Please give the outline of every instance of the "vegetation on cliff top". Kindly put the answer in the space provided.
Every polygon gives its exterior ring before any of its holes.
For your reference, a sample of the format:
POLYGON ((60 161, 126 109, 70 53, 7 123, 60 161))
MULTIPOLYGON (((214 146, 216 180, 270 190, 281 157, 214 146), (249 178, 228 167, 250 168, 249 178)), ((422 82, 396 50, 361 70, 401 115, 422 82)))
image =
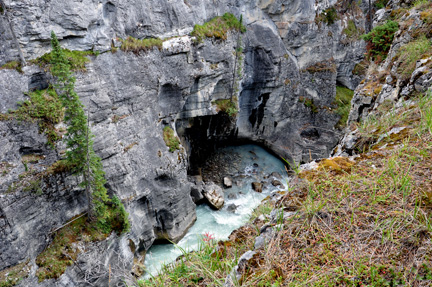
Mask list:
POLYGON ((235 30, 242 33, 246 32, 246 28, 233 14, 229 13, 225 13, 223 16, 219 16, 214 18, 208 22, 201 25, 196 24, 190 36, 196 37, 198 42, 202 42, 205 37, 226 40, 230 30, 235 30))
POLYGON ((163 40, 158 38, 137 39, 130 36, 128 38, 124 39, 125 40, 121 39, 120 40, 122 44, 120 48, 124 51, 128 52, 132 52, 136 54, 138 54, 141 52, 145 52, 149 51, 155 47, 157 47, 160 51, 162 48, 163 40))
POLYGON ((398 28, 398 23, 394 21, 389 21, 384 24, 377 26, 370 32, 362 37, 367 43, 367 58, 375 61, 378 63, 385 59, 393 41, 394 35, 398 28))
MULTIPOLYGON (((77 51, 60 48, 64 57, 65 57, 67 63, 72 71, 80 71, 82 72, 87 71, 85 65, 91 61, 87 56, 91 56, 91 55, 95 56, 99 55, 99 52, 91 51, 77 51)), ((47 53, 40 57, 34 60, 30 61, 31 63, 39 65, 42 68, 46 68, 51 69, 53 62, 54 58, 53 51, 47 53)))

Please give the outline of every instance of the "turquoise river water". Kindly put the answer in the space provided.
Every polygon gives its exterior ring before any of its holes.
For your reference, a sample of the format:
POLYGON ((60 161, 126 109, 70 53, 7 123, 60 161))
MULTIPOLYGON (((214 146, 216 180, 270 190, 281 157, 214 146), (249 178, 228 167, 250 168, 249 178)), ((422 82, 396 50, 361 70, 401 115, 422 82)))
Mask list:
POLYGON ((267 196, 284 188, 272 186, 271 181, 278 178, 269 175, 275 172, 281 175, 283 179, 277 179, 286 186, 288 178, 285 167, 281 161, 261 147, 254 145, 244 145, 240 146, 233 146, 220 149, 217 153, 225 156, 218 157, 226 162, 222 163, 232 173, 225 175, 233 177, 233 187, 225 190, 225 205, 220 211, 213 210, 205 204, 198 205, 196 211, 197 215, 197 219, 195 223, 189 230, 183 239, 178 242, 177 246, 172 244, 162 244, 152 246, 148 251, 145 260, 145 264, 147 271, 146 277, 157 274, 163 264, 167 264, 172 262, 182 254, 181 248, 188 251, 197 250, 202 239, 204 233, 212 234, 216 240, 227 240, 231 232, 245 224, 249 219, 253 211, 261 202, 267 196), (262 194, 255 192, 252 188, 252 182, 259 181, 265 182, 262 194), (235 211, 229 211, 228 207, 234 205, 236 206, 235 211))

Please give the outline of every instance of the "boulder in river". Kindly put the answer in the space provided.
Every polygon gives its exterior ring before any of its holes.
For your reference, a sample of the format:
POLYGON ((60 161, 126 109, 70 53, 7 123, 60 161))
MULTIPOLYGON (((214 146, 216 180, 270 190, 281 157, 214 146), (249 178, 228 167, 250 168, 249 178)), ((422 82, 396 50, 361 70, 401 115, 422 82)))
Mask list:
POLYGON ((262 193, 263 188, 263 184, 259 182, 252 182, 252 186, 253 190, 259 193, 262 193))
POLYGON ((223 182, 224 186, 227 188, 231 188, 233 184, 232 180, 231 178, 227 176, 228 177, 224 177, 223 182))
POLYGON ((208 201, 211 207, 218 210, 222 208, 224 204, 224 194, 221 187, 212 182, 205 184, 203 194, 204 196, 208 201))
POLYGON ((282 178, 281 174, 277 172, 273 172, 269 175, 279 180, 283 179, 282 178))
POLYGON ((238 206, 234 204, 230 204, 229 206, 228 204, 227 211, 234 213, 236 210, 238 206))
POLYGON ((276 187, 277 186, 278 186, 283 189, 286 187, 278 180, 274 180, 270 183, 272 183, 272 185, 276 187))

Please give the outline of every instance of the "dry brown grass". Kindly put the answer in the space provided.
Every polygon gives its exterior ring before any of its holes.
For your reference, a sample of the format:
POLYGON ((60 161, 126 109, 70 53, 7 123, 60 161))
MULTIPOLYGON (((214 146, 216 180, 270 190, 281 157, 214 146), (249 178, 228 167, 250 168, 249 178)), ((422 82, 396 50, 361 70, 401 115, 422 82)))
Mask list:
MULTIPOLYGON (((242 276, 237 285, 242 286, 430 286, 432 282, 432 243, 432 169, 432 104, 430 98, 425 97, 416 105, 408 105, 395 111, 390 118, 388 109, 381 111, 381 116, 394 119, 365 121, 362 136, 368 136, 367 131, 373 131, 380 125, 388 127, 405 126, 407 131, 396 138, 389 137, 386 148, 369 149, 354 160, 340 157, 322 160, 316 170, 299 173, 307 181, 288 191, 275 207, 297 212, 291 217, 273 224, 256 219, 252 223, 232 233, 228 242, 221 242, 207 250, 207 255, 200 251, 182 261, 188 272, 174 274, 171 268, 156 280, 140 286, 218 286, 231 271, 229 267, 237 264, 238 257, 246 251, 252 249, 254 241, 264 223, 270 224, 276 234, 265 247, 258 249, 252 259, 240 269, 242 276), (198 267, 206 255, 213 264, 224 264, 224 268, 213 271, 211 277, 198 267)), ((267 205, 260 210, 269 210, 267 205)), ((373 138, 371 145, 378 140, 373 138)))

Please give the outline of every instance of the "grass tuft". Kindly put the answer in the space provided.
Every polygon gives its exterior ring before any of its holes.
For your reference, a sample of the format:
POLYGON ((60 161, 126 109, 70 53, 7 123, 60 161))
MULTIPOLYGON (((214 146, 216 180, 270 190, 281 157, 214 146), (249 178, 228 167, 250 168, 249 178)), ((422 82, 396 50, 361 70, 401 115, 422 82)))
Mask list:
POLYGON ((17 61, 11 61, 7 63, 0 67, 0 70, 5 69, 14 69, 18 71, 19 73, 23 73, 22 68, 21 62, 17 61))
POLYGON ((401 75, 403 79, 409 79, 414 70, 416 66, 416 62, 420 59, 431 56, 432 54, 432 48, 431 41, 424 36, 414 41, 407 44, 400 49, 397 56, 400 62, 397 72, 401 75))
POLYGON ((12 287, 17 285, 21 282, 23 278, 28 277, 30 269, 28 265, 28 261, 19 264, 15 266, 0 271, 0 287, 12 287))
POLYGON ((162 49, 163 41, 162 39, 157 38, 137 39, 130 36, 125 40, 121 39, 120 40, 122 43, 120 49, 126 52, 132 52, 136 54, 138 54, 141 52, 147 52, 151 50, 155 47, 156 47, 160 50, 162 49))
POLYGON ((39 122, 39 129, 41 133, 43 132, 47 137, 48 143, 52 148, 61 137, 60 133, 55 129, 55 125, 61 122, 64 116, 64 108, 55 91, 52 87, 45 90, 39 90, 26 94, 30 98, 19 104, 19 108, 16 110, 2 115, 2 120, 10 120, 15 119, 19 121, 35 122, 39 122))
POLYGON ((40 253, 36 259, 36 263, 39 267, 36 273, 36 275, 41 283, 45 279, 58 278, 64 273, 67 267, 73 265, 78 256, 79 250, 73 246, 77 241, 90 242, 104 240, 108 235, 101 232, 101 230, 97 228, 96 224, 88 224, 86 216, 82 216, 63 228, 57 231, 51 244, 41 253, 40 253))
POLYGON ((364 32, 364 30, 356 27, 354 20, 349 20, 347 26, 342 32, 342 33, 346 35, 348 39, 357 40, 364 32))
POLYGON ((226 40, 228 35, 228 31, 233 30, 238 31, 242 33, 246 32, 246 27, 242 24, 240 20, 236 18, 233 14, 229 13, 225 13, 223 16, 219 16, 214 18, 208 22, 201 25, 196 24, 190 36, 196 37, 198 42, 202 42, 206 38, 213 38, 217 39, 226 40))
POLYGON ((315 21, 318 23, 323 22, 327 24, 327 25, 331 25, 335 23, 335 22, 338 18, 337 10, 333 7, 330 7, 322 12, 321 14, 317 16, 315 21))
POLYGON ((353 97, 354 93, 355 92, 347 88, 341 86, 337 86, 336 88, 336 92, 335 103, 337 106, 336 113, 340 115, 341 117, 338 123, 337 122, 337 127, 342 128, 346 125, 350 111, 351 107, 351 101, 353 97))
POLYGON ((316 105, 315 104, 313 99, 305 98, 307 97, 300 96, 299 98, 299 102, 304 104, 304 106, 310 108, 312 113, 318 113, 319 111, 319 107, 316 105))
MULTIPOLYGON (((90 59, 86 56, 95 56, 99 55, 99 52, 93 51, 74 51, 61 48, 69 64, 72 71, 76 71, 85 72, 86 70, 86 64, 90 62, 90 59)), ((29 62, 39 65, 41 68, 45 68, 50 69, 51 64, 53 60, 52 56, 52 52, 46 54, 36 59, 29 62)))
POLYGON ((173 152, 180 149, 180 140, 175 136, 174 131, 171 127, 167 126, 163 129, 163 138, 170 152, 173 152))
POLYGON ((221 112, 223 112, 227 114, 231 117, 232 117, 236 116, 238 112, 237 103, 237 98, 235 97, 234 96, 233 100, 227 99, 220 99, 213 102, 216 106, 218 111, 221 112))

